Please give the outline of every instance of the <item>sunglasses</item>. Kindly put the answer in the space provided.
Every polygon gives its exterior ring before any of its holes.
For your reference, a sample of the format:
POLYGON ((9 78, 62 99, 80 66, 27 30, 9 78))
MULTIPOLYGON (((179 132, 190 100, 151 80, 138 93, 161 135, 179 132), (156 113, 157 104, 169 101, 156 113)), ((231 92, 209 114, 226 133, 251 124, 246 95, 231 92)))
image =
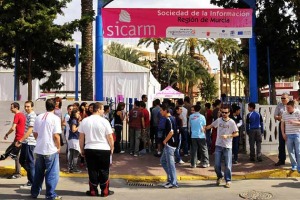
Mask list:
POLYGON ((222 114, 228 114, 230 112, 222 112, 222 114))
POLYGON ((282 97, 281 99, 283 100, 287 98, 282 97))

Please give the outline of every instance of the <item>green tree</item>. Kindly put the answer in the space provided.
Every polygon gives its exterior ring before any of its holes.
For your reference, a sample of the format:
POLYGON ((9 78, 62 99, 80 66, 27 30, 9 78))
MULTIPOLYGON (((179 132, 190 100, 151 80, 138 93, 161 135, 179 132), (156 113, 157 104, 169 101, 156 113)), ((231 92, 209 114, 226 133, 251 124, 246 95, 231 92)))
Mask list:
POLYGON ((151 64, 153 71, 159 72, 158 73, 154 73, 155 78, 159 81, 160 81, 160 75, 161 69, 158 68, 158 59, 159 61, 158 51, 160 47, 161 44, 170 44, 174 42, 174 39, 172 38, 144 38, 140 39, 137 45, 137 46, 144 45, 147 47, 149 47, 152 43, 154 48, 155 54, 155 62, 151 64))
POLYGON ((200 92, 201 95, 204 100, 204 101, 208 101, 210 102, 214 100, 216 98, 217 94, 218 88, 216 84, 215 78, 213 76, 207 75, 209 76, 205 76, 199 85, 198 85, 200 92))
POLYGON ((205 40, 204 45, 205 52, 206 51, 215 53, 218 57, 220 69, 220 89, 222 95, 223 93, 223 59, 227 56, 236 51, 239 51, 240 49, 237 40, 233 39, 227 39, 220 38, 216 39, 209 39, 205 40))
POLYGON ((177 55, 175 59, 178 64, 178 76, 177 74, 179 86, 180 91, 192 97, 192 95, 193 87, 198 84, 198 82, 205 78, 208 74, 207 70, 204 68, 200 62, 192 58, 188 55, 182 54, 184 55, 177 55))
MULTIPOLYGON (((267 59, 267 46, 270 50, 270 59, 272 87, 273 89, 275 85, 275 79, 278 79, 290 77, 296 74, 299 69, 300 49, 299 47, 300 35, 299 29, 300 25, 300 0, 256 0, 256 6, 257 10, 256 15, 257 18, 256 23, 256 27, 254 27, 254 31, 256 32, 257 38, 258 82, 259 88, 268 84, 268 80, 265 75, 268 74, 267 59)), ((246 7, 248 6, 241 1, 237 4, 230 0, 219 1, 215 0, 211 0, 211 3, 228 8, 239 8, 246 7)), ((272 93, 273 103, 276 93, 274 89, 272 93)), ((243 70, 247 73, 247 68, 243 70)), ((244 61, 248 63, 248 59, 244 61)))
POLYGON ((3 1, 0 10, 0 41, 1 51, 6 51, 0 54, 1 65, 7 67, 12 67, 12 63, 8 59, 13 57, 13 53, 17 52, 17 57, 16 61, 18 66, 19 77, 23 84, 28 83, 28 100, 32 100, 32 80, 37 79, 35 78, 41 79, 47 76, 46 71, 51 72, 48 78, 50 81, 44 85, 46 85, 51 83, 50 88, 55 88, 60 85, 55 78, 58 71, 62 68, 67 68, 70 64, 73 65, 75 60, 74 49, 70 46, 64 44, 64 41, 69 41, 75 28, 73 24, 66 24, 60 25, 54 24, 57 14, 63 14, 63 9, 70 0, 52 0, 40 2, 29 0, 17 1, 11 0, 3 1), (11 44, 5 47, 8 43, 11 44))
POLYGON ((142 53, 132 48, 128 48, 126 47, 122 44, 116 42, 112 42, 111 44, 107 46, 107 49, 103 52, 110 55, 127 61, 136 64, 142 64, 142 61, 140 61, 141 56, 142 58, 142 53))
POLYGON ((204 40, 197 38, 177 38, 174 43, 173 50, 174 53, 177 54, 189 54, 193 59, 196 52, 197 51, 200 55, 201 51, 201 49, 204 40))

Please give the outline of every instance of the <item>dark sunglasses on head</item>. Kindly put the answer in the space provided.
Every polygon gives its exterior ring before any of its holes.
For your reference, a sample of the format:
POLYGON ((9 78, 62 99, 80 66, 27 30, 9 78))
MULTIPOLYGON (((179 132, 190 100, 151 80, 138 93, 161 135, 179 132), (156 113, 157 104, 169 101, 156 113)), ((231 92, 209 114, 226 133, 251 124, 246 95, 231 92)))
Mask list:
POLYGON ((285 98, 285 97, 281 97, 282 100, 287 98, 285 98))
POLYGON ((230 112, 222 112, 222 114, 228 114, 230 112))

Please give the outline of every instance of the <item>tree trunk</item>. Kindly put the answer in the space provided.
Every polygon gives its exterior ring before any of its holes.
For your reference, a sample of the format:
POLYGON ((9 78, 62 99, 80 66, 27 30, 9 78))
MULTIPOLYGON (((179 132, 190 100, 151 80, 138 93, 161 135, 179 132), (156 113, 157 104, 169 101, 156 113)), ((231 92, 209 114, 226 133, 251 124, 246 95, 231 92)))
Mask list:
POLYGON ((227 97, 228 95, 228 77, 227 79, 228 75, 228 65, 225 69, 225 77, 226 75, 225 82, 225 93, 227 97))
POLYGON ((272 90, 271 91, 271 95, 270 99, 272 103, 272 105, 277 105, 276 96, 275 80, 276 79, 271 79, 274 81, 271 81, 271 86, 272 90))
POLYGON ((32 76, 31 72, 32 62, 32 52, 33 51, 29 50, 28 55, 28 99, 26 100, 32 101, 32 76))
POLYGON ((15 74, 16 78, 15 76, 16 81, 15 79, 16 83, 15 81, 16 93, 17 93, 16 96, 17 101, 21 100, 20 99, 20 53, 18 45, 16 48, 16 59, 15 57, 16 61, 15 59, 16 65, 16 69, 14 70, 16 70, 15 74))
POLYGON ((234 85, 235 89, 235 99, 237 96, 237 62, 234 62, 234 66, 235 74, 234 73, 235 80, 234 84, 236 85, 234 85))
POLYGON ((241 77, 240 78, 241 74, 241 71, 239 71, 239 79, 238 77, 239 83, 239 97, 241 97, 241 79, 240 81, 241 77))
MULTIPOLYGON (((87 21, 84 25, 84 26, 82 30, 82 51, 81 56, 82 60, 81 69, 81 100, 88 101, 92 101, 93 99, 93 73, 92 68, 93 70, 93 38, 92 34, 93 26, 92 21, 87 21)), ((91 13, 93 13, 93 1, 87 0, 81 0, 82 12, 82 18, 85 17, 90 17, 91 13)))
POLYGON ((229 67, 229 88, 230 98, 232 95, 232 88, 231 75, 231 70, 229 67))
POLYGON ((222 68, 223 63, 222 59, 219 59, 220 67, 220 90, 221 96, 223 93, 223 66, 222 68))
POLYGON ((194 58, 195 52, 195 46, 192 45, 190 48, 190 54, 191 58, 194 58))

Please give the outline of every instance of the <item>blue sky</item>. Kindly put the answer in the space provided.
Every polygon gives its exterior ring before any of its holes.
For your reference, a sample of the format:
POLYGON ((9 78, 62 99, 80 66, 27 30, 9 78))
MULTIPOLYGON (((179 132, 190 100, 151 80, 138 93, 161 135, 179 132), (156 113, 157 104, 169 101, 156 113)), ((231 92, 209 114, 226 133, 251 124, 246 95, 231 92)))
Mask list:
MULTIPOLYGON (((113 8, 218 8, 215 6, 210 4, 210 0, 115 0, 106 7, 113 8)), ((81 15, 81 0, 74 0, 68 4, 66 9, 64 11, 64 16, 59 16, 55 22, 59 24, 71 21, 75 19, 79 19, 81 15)), ((204 53, 210 64, 212 69, 215 68, 219 68, 218 63, 217 56, 212 54, 204 53)), ((127 44, 137 44, 138 39, 114 39, 116 41, 127 44)), ((76 43, 81 43, 81 32, 76 32, 73 36, 76 43)), ((93 0, 94 9, 96 10, 97 4, 97 0, 93 0)), ((162 52, 164 51, 162 48, 162 52)))

